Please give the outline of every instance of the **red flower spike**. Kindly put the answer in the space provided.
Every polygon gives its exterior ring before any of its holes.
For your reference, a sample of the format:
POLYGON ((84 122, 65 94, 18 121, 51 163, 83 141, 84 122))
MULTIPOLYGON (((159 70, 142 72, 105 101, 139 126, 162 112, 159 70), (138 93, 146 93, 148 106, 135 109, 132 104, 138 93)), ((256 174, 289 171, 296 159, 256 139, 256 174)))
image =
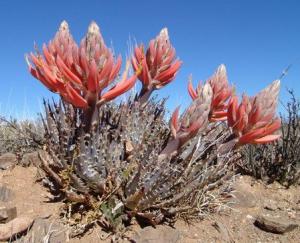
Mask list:
POLYGON ((205 129, 208 122, 208 120, 212 98, 213 95, 212 90, 209 84, 205 84, 198 97, 193 102, 186 110, 182 116, 178 120, 179 114, 179 106, 175 109, 170 120, 170 127, 172 134, 172 136, 168 142, 167 145, 159 155, 158 160, 161 161, 165 158, 177 153, 180 147, 186 143, 189 140, 198 134, 201 130, 205 129))
POLYGON ((202 89, 200 94, 187 109, 179 121, 175 117, 178 113, 177 109, 173 114, 171 123, 176 130, 177 130, 176 137, 180 139, 182 144, 186 142, 189 139, 193 137, 198 133, 201 128, 205 128, 205 126, 208 121, 208 116, 210 109, 213 94, 211 88, 209 84, 205 84, 202 89))
POLYGON ((142 45, 136 47, 134 51, 134 57, 132 57, 132 64, 135 71, 142 67, 141 75, 138 75, 139 80, 143 83, 143 91, 145 92, 149 90, 159 89, 171 82, 175 78, 178 71, 182 63, 181 61, 175 59, 175 50, 172 46, 170 42, 168 34, 168 30, 164 28, 157 37, 149 42, 149 46, 145 53, 144 48, 142 45))
MULTIPOLYGON (((213 98, 211 106, 210 121, 222 121, 227 119, 227 115, 226 110, 228 105, 227 103, 232 94, 233 90, 233 89, 228 83, 226 71, 226 69, 224 65, 220 65, 217 70, 212 77, 205 82, 211 85, 213 92, 213 98), (223 113, 223 116, 219 115, 223 113)), ((199 83, 197 89, 195 90, 192 85, 191 81, 189 81, 188 87, 188 91, 192 99, 195 100, 201 91, 201 86, 199 81, 199 83)))
POLYGON ((60 26, 59 30, 48 45, 44 44, 42 55, 38 52, 27 57, 27 61, 30 73, 44 84, 50 91, 59 93, 64 100, 79 108, 85 109, 89 107, 93 107, 100 101, 107 101, 117 97, 127 91, 133 86, 136 79, 136 74, 129 78, 124 79, 113 88, 108 91, 102 100, 101 94, 103 89, 107 88, 118 75, 120 70, 122 61, 120 56, 116 61, 110 49, 106 47, 99 29, 96 23, 92 22, 89 27, 86 35, 81 42, 79 48, 71 36, 67 22, 63 21, 60 26))
POLYGON ((274 141, 281 136, 273 133, 280 129, 281 123, 280 119, 275 117, 275 110, 279 93, 280 81, 276 80, 270 85, 266 88, 260 92, 253 98, 249 98, 245 95, 244 95, 241 103, 238 107, 237 103, 238 101, 236 96, 232 97, 228 109, 228 125, 231 127, 238 138, 238 145, 249 144, 259 144, 266 143, 274 141))

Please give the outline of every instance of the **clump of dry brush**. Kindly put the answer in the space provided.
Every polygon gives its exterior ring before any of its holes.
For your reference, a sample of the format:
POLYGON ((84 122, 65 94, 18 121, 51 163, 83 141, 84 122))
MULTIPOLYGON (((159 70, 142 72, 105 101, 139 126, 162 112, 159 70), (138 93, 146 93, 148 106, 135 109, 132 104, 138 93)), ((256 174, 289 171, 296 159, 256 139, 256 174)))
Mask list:
POLYGON ((188 89, 193 101, 180 116, 178 107, 173 113, 169 123, 165 121, 165 100, 158 101, 150 97, 153 91, 161 89, 175 78, 181 64, 169 39, 167 29, 163 29, 156 38, 150 41, 148 48, 141 45, 135 47, 131 62, 134 72, 133 76, 127 76, 131 63, 127 61, 125 71, 119 76, 121 65, 121 57, 115 58, 111 50, 105 45, 98 26, 93 21, 79 46, 75 43, 69 31, 68 24, 64 21, 54 38, 48 45, 44 44, 42 54, 37 50, 35 54, 31 53, 28 57, 29 72, 49 89, 61 96, 61 101, 57 103, 45 102, 45 112, 43 119, 48 156, 41 156, 43 167, 47 175, 44 181, 57 198, 65 200, 69 206, 69 215, 77 225, 81 223, 85 225, 97 222, 113 231, 117 231, 133 217, 154 225, 174 218, 178 215, 185 217, 199 216, 203 209, 209 210, 212 206, 206 201, 212 191, 221 190, 223 182, 231 178, 233 174, 231 169, 240 158, 240 147, 246 144, 258 144, 272 142, 280 137, 275 132, 280 128, 280 121, 275 114, 280 83, 278 79, 254 97, 244 95, 240 103, 228 81, 225 66, 221 65, 213 75, 203 84, 194 89, 190 81, 188 89), (142 89, 134 98, 129 98, 127 102, 113 103, 109 102, 132 88, 137 79, 141 81, 142 89))
POLYGON ((11 153, 17 154, 19 159, 21 158, 23 154, 34 151, 38 148, 41 148, 44 143, 43 135, 44 135, 42 123, 38 120, 33 121, 29 120, 25 120, 19 121, 15 119, 8 119, 4 117, 0 117, 0 155, 8 152, 11 153))
POLYGON ((269 183, 276 181, 280 182, 283 185, 288 187, 295 184, 300 183, 300 106, 300 102, 296 97, 292 90, 287 90, 290 95, 290 100, 286 105, 286 114, 281 116, 281 136, 274 145, 262 145, 254 147, 250 145, 244 148, 245 159, 241 160, 240 168, 242 172, 250 174, 269 183))

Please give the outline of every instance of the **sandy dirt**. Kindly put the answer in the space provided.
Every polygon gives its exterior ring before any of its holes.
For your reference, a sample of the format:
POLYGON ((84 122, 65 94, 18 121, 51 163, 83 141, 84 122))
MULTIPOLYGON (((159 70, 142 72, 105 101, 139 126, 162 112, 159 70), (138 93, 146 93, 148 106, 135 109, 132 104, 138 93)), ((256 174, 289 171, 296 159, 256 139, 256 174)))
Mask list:
MULTIPOLYGON (((234 185, 233 197, 230 204, 223 208, 220 212, 209 215, 203 220, 196 222, 187 223, 180 220, 175 223, 175 229, 168 226, 159 226, 155 229, 151 227, 147 227, 142 230, 137 224, 129 227, 128 235, 138 242, 188 242, 186 243, 210 242, 300 242, 300 227, 283 234, 268 233, 260 229, 253 224, 256 217, 260 215, 268 215, 279 219, 296 223, 300 225, 300 187, 293 187, 286 189, 276 183, 267 186, 262 183, 247 176, 239 176, 234 185)), ((17 165, 14 169, 0 171, 0 185, 5 186, 13 191, 13 197, 7 202, 0 202, 0 206, 16 206, 18 216, 28 216, 37 220, 39 227, 41 223, 51 222, 50 226, 58 227, 61 235, 56 237, 54 233, 48 240, 48 242, 64 242, 68 240, 64 237, 67 231, 62 224, 59 214, 62 203, 50 203, 48 199, 49 194, 46 189, 41 184, 36 182, 37 174, 37 169, 33 167, 24 168, 17 165)), ((69 242, 79 243, 80 242, 111 242, 111 236, 104 240, 100 240, 107 236, 99 227, 95 227, 86 233, 83 237, 79 238, 70 239, 69 242)), ((34 225, 29 231, 19 242, 41 242, 41 229, 34 225)), ((45 223, 45 229, 49 227, 49 223, 45 223)))

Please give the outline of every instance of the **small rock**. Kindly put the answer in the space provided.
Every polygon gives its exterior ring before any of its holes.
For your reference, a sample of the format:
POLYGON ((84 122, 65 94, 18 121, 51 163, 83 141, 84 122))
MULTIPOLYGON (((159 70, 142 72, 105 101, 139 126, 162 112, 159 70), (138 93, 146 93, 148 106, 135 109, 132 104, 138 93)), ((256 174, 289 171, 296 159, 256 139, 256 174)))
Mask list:
POLYGON ((12 239, 18 234, 23 232, 29 228, 32 224, 33 223, 33 219, 32 218, 24 217, 18 217, 20 218, 16 218, 5 224, 0 225, 0 240, 3 241, 12 239))
POLYGON ((46 237, 48 243, 62 243, 67 241, 66 234, 66 230, 63 225, 59 224, 59 223, 49 219, 41 218, 36 218, 31 228, 29 233, 21 238, 20 237, 20 242, 32 242, 33 237, 34 235, 34 242, 45 242, 46 237))
POLYGON ((168 226, 165 226, 159 225, 155 228, 151 227, 146 227, 141 230, 134 235, 133 238, 134 242, 141 243, 175 243, 180 241, 181 237, 180 231, 177 230, 168 226))
POLYGON ((5 170, 11 168, 17 164, 17 156, 15 154, 11 153, 6 153, 0 156, 0 169, 5 170))
POLYGON ((1 186, 0 187, 0 201, 5 202, 11 201, 13 199, 14 195, 13 191, 7 187, 3 185, 1 186))
POLYGON ((280 210, 284 211, 288 209, 289 207, 290 202, 280 201, 277 203, 277 208, 280 210))
POLYGON ((32 165, 36 167, 38 167, 41 163, 41 159, 40 161, 39 155, 37 151, 33 152, 32 152, 24 154, 21 160, 20 165, 25 166, 23 167, 27 167, 31 165, 32 165))
POLYGON ((253 193, 245 188, 238 188, 232 193, 234 197, 233 201, 232 201, 235 205, 235 207, 242 208, 252 208, 256 206, 257 204, 257 200, 253 193))
POLYGON ((0 209, 0 223, 6 223, 17 217, 17 211, 16 207, 3 207, 1 208, 0 209))
POLYGON ((264 202, 264 208, 271 211, 275 211, 279 208, 278 207, 275 201, 271 200, 268 200, 264 202))
POLYGON ((246 218, 250 220, 254 220, 254 217, 253 216, 248 214, 247 216, 246 214, 246 218))
POLYGON ((263 215, 257 217, 254 223, 254 225, 263 230, 269 232, 273 233, 282 234, 293 230, 299 226, 295 223, 294 223, 287 219, 285 219, 281 217, 276 218, 263 215))
POLYGON ((130 153, 131 155, 134 149, 133 145, 132 145, 131 141, 127 140, 126 140, 125 144, 125 148, 126 154, 130 155, 130 153))

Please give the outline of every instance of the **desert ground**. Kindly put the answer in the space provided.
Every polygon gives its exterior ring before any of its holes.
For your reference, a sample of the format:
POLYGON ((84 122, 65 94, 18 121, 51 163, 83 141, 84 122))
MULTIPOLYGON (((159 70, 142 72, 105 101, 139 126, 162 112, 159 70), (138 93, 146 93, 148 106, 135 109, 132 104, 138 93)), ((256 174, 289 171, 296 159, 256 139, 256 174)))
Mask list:
MULTIPOLYGON (((216 212, 202 215, 199 219, 187 221, 179 220, 171 227, 167 225, 160 225, 155 228, 151 226, 141 228, 136 222, 130 225, 124 235, 123 239, 119 239, 118 242, 179 242, 185 243, 208 242, 300 242, 300 199, 299 186, 291 186, 288 190, 277 183, 267 185, 251 177, 238 175, 234 179, 231 195, 224 204, 219 205, 216 212)), ((30 161, 15 165, 13 160, 2 162, 0 173, 0 197, 1 215, 4 209, 13 209, 9 219, 26 217, 29 221, 22 233, 10 236, 9 242, 49 242, 53 243, 64 242, 110 242, 115 240, 114 236, 104 231, 97 224, 83 235, 72 238, 68 237, 68 227, 60 213, 60 208, 64 206, 62 202, 50 202, 51 196, 47 190, 39 181, 40 173, 36 166, 37 160, 33 152, 26 157, 30 161)), ((0 224, 0 237, 3 232, 5 223, 0 224)))

